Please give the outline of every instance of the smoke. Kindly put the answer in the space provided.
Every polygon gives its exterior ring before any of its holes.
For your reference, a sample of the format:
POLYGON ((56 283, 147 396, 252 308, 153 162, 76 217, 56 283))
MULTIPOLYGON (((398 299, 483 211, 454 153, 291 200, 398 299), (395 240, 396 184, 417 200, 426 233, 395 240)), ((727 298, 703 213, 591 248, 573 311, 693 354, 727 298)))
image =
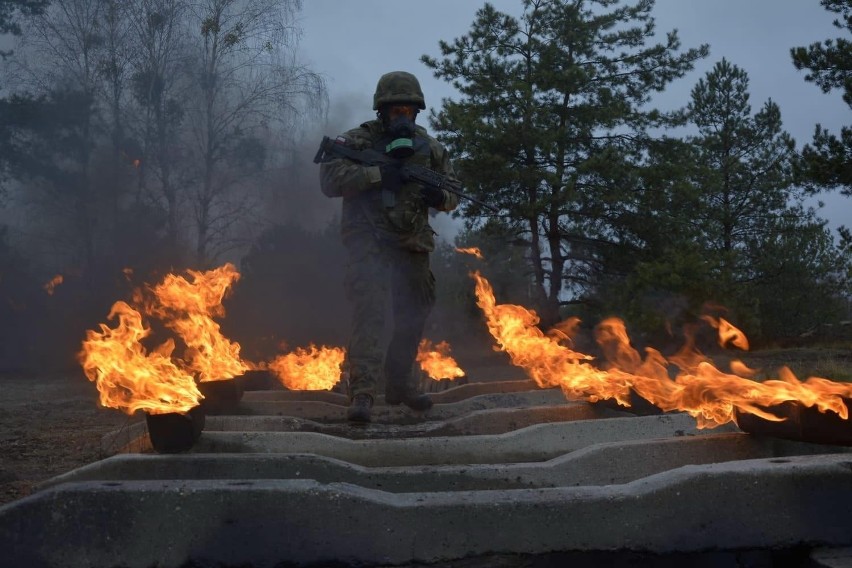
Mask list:
MULTIPOLYGON (((345 346, 350 332, 350 308, 343 285, 347 258, 339 234, 339 222, 342 203, 341 198, 328 198, 320 191, 319 166, 312 162, 323 136, 335 137, 373 118, 372 93, 344 93, 333 98, 326 119, 306 123, 293 145, 290 155, 279 161, 281 168, 271 193, 277 197, 266 213, 268 226, 254 241, 248 252, 239 260, 243 278, 237 284, 232 298, 226 305, 229 314, 222 326, 243 345, 247 358, 267 359, 283 351, 311 344, 345 346)), ((457 232, 458 223, 445 214, 433 215, 430 221, 440 236, 450 241, 457 232)))

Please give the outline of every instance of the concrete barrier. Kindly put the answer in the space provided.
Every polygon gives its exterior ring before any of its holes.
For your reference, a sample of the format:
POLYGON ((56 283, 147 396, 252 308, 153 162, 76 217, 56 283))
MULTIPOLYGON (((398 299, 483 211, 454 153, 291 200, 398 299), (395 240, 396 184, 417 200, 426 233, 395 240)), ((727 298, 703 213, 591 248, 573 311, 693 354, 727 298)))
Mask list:
MULTIPOLYGON (((209 432, 218 431, 262 432, 313 432, 353 439, 384 439, 431 436, 460 436, 504 433, 539 423, 585 420, 606 417, 626 417, 630 414, 615 412, 583 403, 566 403, 559 405, 523 408, 510 408, 475 411, 468 414, 442 421, 420 421, 410 424, 389 424, 373 423, 369 427, 355 426, 345 422, 326 423, 287 416, 246 416, 224 415, 207 417, 205 430, 209 432)), ((136 422, 103 436, 101 446, 105 454, 134 452, 141 453, 151 451, 145 422, 136 422)))
POLYGON ((240 479, 311 479, 325 483, 337 481, 396 493, 501 489, 533 487, 599 486, 625 483, 683 466, 749 459, 851 452, 847 449, 756 438, 741 433, 681 437, 663 440, 638 440, 621 443, 600 443, 543 462, 508 464, 419 466, 411 467, 365 467, 331 458, 308 454, 261 454, 121 455, 103 460, 49 480, 43 487, 82 481, 240 479))
POLYGON ((852 457, 843 455, 779 458, 683 467, 621 485, 587 487, 392 494, 343 483, 324 484, 310 480, 159 481, 88 482, 61 484, 0 509, 0 548, 10 566, 124 566, 128 568, 179 566, 188 563, 264 566, 332 563, 365 565, 438 562, 485 554, 535 554, 557 551, 696 551, 724 549, 781 548, 801 545, 835 547, 852 546, 852 457))
MULTIPOLYGON (((481 382, 467 384, 449 388, 429 395, 436 404, 443 404, 456 402, 479 395, 523 392, 537 389, 538 385, 533 379, 520 380, 481 382)), ((338 393, 329 391, 311 391, 278 390, 274 391, 249 391, 244 394, 243 400, 250 401, 310 401, 325 402, 342 405, 348 405, 349 401, 348 396, 338 393)), ((384 394, 376 394, 376 405, 384 405, 384 394)))
POLYGON ((830 549, 818 549, 812 552, 810 558, 813 568, 852 568, 852 548, 832 548, 830 549))
MULTIPOLYGON (((415 413, 403 405, 390 406, 378 405, 373 407, 372 417, 374 422, 383 423, 409 423, 425 419, 436 420, 444 420, 461 416, 474 411, 496 408, 520 408, 534 406, 564 404, 568 402, 559 389, 547 389, 512 393, 502 393, 479 395, 464 399, 457 402, 436 404, 426 415, 415 413)), ((243 400, 235 413, 251 415, 282 415, 324 422, 345 422, 346 408, 342 405, 324 402, 308 401, 270 400, 265 398, 256 397, 251 400, 243 400)), ((269 396, 278 395, 272 391, 269 391, 269 396)))
MULTIPOLYGON (((558 405, 522 408, 503 408, 475 411, 458 417, 445 420, 431 420, 409 424, 382 423, 375 422, 366 427, 345 423, 327 423, 285 416, 208 416, 206 431, 274 432, 314 432, 353 439, 382 439, 433 436, 458 436, 492 434, 500 434, 541 423, 586 420, 605 417, 617 417, 619 413, 603 412, 587 403, 566 403, 558 405)), ((625 412, 619 416, 627 416, 625 412)))
POLYGON ((624 419, 605 419, 586 421, 540 424, 504 434, 460 437, 437 437, 377 440, 351 440, 314 433, 245 432, 206 432, 192 450, 193 453, 310 453, 332 457, 364 466, 399 466, 449 464, 508 463, 541 461, 597 443, 643 439, 665 438, 682 435, 702 435, 708 432, 696 429, 694 419, 684 414, 624 419))
MULTIPOLYGON (((344 422, 345 397, 335 393, 254 392, 242 404, 242 415, 211 416, 193 453, 180 455, 118 455, 52 479, 30 497, 0 508, 0 566, 177 566, 400 565, 453 565, 462 560, 468 568, 523 565, 531 556, 556 565, 572 564, 571 555, 587 554, 585 567, 618 559, 624 567, 637 555, 679 554, 672 565, 722 562, 737 566, 742 551, 758 551, 765 566, 768 552, 795 550, 810 565, 843 566, 841 548, 852 546, 852 456, 849 449, 756 437, 738 432, 733 425, 710 431, 697 431, 694 419, 681 413, 639 417, 606 407, 566 401, 560 391, 535 389, 529 380, 459 386, 434 396, 439 402, 425 418, 402 407, 375 406, 374 423, 358 428, 344 422)), ((143 422, 103 438, 126 451, 151 452, 143 422)))

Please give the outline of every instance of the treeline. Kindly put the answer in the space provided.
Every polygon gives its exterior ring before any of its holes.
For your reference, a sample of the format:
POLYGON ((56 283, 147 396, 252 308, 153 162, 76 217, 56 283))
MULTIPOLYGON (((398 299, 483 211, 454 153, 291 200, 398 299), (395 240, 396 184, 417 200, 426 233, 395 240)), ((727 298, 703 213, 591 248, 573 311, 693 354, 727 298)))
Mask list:
MULTIPOLYGON (((656 34, 652 0, 611 1, 520 0, 517 17, 484 5, 465 36, 440 43, 440 57, 422 57, 425 67, 460 90, 430 116, 431 130, 448 145, 467 191, 501 210, 496 216, 465 201, 459 212, 466 225, 455 244, 482 248, 484 263, 442 245, 432 261, 439 283, 439 303, 426 332, 435 339, 462 340, 484 334, 467 271, 480 268, 494 285, 498 300, 536 308, 544 328, 572 315, 591 325, 610 315, 623 316, 637 340, 657 341, 708 309, 735 322, 756 342, 786 341, 851 319, 852 235, 847 228, 833 234, 804 199, 830 189, 852 194, 852 128, 837 135, 817 124, 813 140, 799 149, 783 128, 782 111, 772 100, 751 104, 747 74, 732 61, 721 60, 697 83, 679 111, 653 109, 653 98, 709 55, 708 45, 683 49, 676 33, 656 34)), ((244 274, 226 308, 225 333, 242 343, 248 356, 263 359, 282 347, 316 342, 342 344, 348 335, 348 307, 341 291, 345 260, 334 220, 312 215, 316 170, 300 138, 310 122, 322 122, 328 99, 322 77, 297 59, 299 0, 0 0, 0 33, 15 34, 14 52, 4 52, 0 89, 0 368, 70 367, 84 331, 102 321, 112 302, 172 269, 207 268, 230 259, 244 274)), ((852 0, 821 0, 846 37, 790 49, 791 63, 824 92, 837 91, 852 105, 849 32, 852 0)))
POLYGON ((3 205, 0 241, 0 355, 3 367, 27 367, 54 358, 63 365, 72 360, 84 330, 103 320, 112 301, 126 296, 129 289, 171 269, 207 268, 226 260, 238 261, 265 228, 290 217, 298 176, 299 148, 305 125, 326 115, 327 93, 323 77, 297 59, 299 0, 63 0, 52 1, 4 0, 0 7, 0 32, 14 34, 14 49, 3 53, 3 73, 0 77, 0 159, 3 205))
MULTIPOLYGON (((799 151, 783 127, 781 108, 770 100, 751 106, 748 73, 724 58, 696 83, 682 109, 666 113, 653 108, 653 96, 708 56, 708 45, 683 49, 675 31, 659 36, 654 26, 653 1, 619 2, 525 0, 520 18, 483 6, 466 35, 440 44, 441 58, 423 56, 422 61, 439 77, 458 86, 461 96, 444 104, 431 121, 452 151, 469 192, 501 209, 500 215, 489 215, 469 202, 463 206, 468 228, 459 240, 463 246, 480 245, 507 280, 501 286, 513 292, 501 299, 535 306, 545 327, 573 314, 593 323, 610 314, 625 317, 634 331, 663 334, 709 309, 734 321, 759 343, 785 340, 832 329, 851 318, 852 235, 846 227, 834 235, 804 200, 822 190, 838 189, 852 196, 852 130, 844 127, 839 138, 817 124, 814 140, 799 151), (526 286, 515 281, 524 273, 526 286)), ((852 0, 822 0, 822 6, 840 16, 835 24, 845 37, 790 49, 791 62, 824 91, 841 91, 847 104, 852 104, 852 45, 849 38, 852 0)))

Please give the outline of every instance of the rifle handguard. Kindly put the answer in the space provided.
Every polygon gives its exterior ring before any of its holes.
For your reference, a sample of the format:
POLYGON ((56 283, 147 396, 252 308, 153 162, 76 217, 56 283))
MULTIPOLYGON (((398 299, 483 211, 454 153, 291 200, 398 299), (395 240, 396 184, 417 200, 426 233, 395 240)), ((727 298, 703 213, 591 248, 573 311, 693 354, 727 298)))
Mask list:
MULTIPOLYGON (((324 136, 314 159, 314 163, 324 163, 336 158, 347 158, 357 162, 371 166, 378 166, 395 160, 374 150, 355 150, 336 140, 331 140, 328 136, 324 136)), ((408 179, 432 187, 445 190, 474 203, 494 213, 499 213, 498 209, 461 191, 460 184, 456 184, 446 176, 426 167, 407 163, 403 168, 404 174, 408 179)))

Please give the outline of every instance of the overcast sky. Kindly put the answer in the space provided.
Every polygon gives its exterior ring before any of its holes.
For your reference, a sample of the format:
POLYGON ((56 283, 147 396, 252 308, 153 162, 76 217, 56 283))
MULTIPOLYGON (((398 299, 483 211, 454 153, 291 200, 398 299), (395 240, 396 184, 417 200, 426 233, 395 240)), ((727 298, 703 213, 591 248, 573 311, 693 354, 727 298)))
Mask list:
MULTIPOLYGON (((655 100, 655 106, 667 110, 684 106, 695 83, 723 56, 749 74, 752 109, 756 111, 769 97, 780 105, 785 128, 796 140, 799 147, 810 140, 816 122, 837 133, 841 125, 852 125, 852 116, 838 93, 824 94, 792 66, 789 49, 843 34, 832 25, 833 14, 820 7, 819 0, 657 0, 654 12, 658 34, 677 28, 684 48, 695 47, 703 43, 710 44, 710 56, 698 64, 695 70, 673 84, 655 100)), ((379 75, 392 70, 407 70, 417 75, 422 84, 428 107, 439 107, 442 98, 457 96, 451 86, 432 77, 431 72, 418 60, 423 53, 439 58, 438 40, 450 41, 468 32, 478 9, 485 3, 479 0, 305 0, 300 22, 304 33, 301 43, 302 58, 327 77, 331 102, 328 128, 348 129, 372 117, 372 96, 379 75)), ((841 224, 852 226, 852 199, 824 194, 821 198, 828 205, 819 213, 834 226, 841 224)), ((492 0, 492 4, 500 11, 519 16, 522 9, 522 0, 492 0)))

